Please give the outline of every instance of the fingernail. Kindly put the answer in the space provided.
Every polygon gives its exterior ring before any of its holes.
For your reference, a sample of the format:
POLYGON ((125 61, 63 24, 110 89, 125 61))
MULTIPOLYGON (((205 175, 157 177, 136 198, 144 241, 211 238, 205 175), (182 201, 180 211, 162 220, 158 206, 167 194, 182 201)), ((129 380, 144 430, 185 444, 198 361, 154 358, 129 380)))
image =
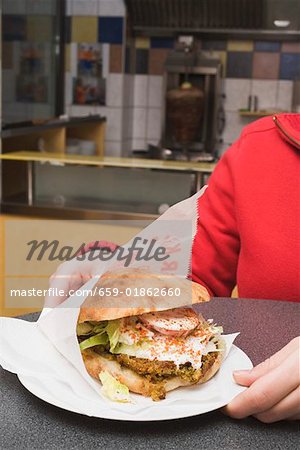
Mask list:
POLYGON ((233 372, 234 377, 236 374, 236 376, 243 375, 247 375, 251 373, 251 370, 237 370, 233 372))

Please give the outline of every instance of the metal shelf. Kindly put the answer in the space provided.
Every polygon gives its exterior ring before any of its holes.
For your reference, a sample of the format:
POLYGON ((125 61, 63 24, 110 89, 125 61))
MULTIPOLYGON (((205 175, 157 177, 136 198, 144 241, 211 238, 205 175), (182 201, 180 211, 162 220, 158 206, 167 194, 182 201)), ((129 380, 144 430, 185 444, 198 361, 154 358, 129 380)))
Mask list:
POLYGON ((241 111, 240 109, 239 114, 242 117, 257 117, 272 116, 283 112, 285 111, 269 111, 265 110, 253 111, 241 111))

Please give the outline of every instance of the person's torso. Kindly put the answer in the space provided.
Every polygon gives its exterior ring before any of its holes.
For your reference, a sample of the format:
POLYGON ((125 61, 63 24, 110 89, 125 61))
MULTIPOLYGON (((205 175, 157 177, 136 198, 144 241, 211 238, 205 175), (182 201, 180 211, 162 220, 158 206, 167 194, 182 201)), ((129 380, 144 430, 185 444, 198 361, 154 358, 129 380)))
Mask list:
POLYGON ((237 222, 241 245, 237 273, 237 282, 240 296, 251 298, 265 298, 284 299, 292 301, 300 301, 300 234, 299 229, 300 207, 300 150, 282 139, 277 129, 273 127, 269 132, 257 131, 246 136, 248 152, 240 152, 238 164, 234 173, 235 207, 237 222))

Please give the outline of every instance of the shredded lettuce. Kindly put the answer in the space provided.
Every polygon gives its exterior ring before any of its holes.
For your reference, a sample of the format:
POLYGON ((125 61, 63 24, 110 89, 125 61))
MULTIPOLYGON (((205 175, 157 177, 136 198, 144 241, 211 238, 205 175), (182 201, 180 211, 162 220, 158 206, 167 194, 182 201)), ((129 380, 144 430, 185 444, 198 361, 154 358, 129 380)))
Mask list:
POLYGON ((223 328, 222 326, 218 326, 215 324, 214 324, 210 326, 210 329, 212 333, 217 334, 222 334, 223 332, 223 328))
POLYGON ((110 353, 114 353, 118 344, 120 335, 120 321, 118 320, 113 320, 109 321, 105 329, 106 333, 107 333, 110 345, 110 353))
POLYGON ((130 402, 129 390, 127 386, 121 383, 106 371, 102 371, 99 375, 100 380, 103 386, 103 391, 106 396, 112 401, 125 403, 130 402))
POLYGON ((150 343, 145 341, 141 343, 128 345, 129 344, 119 344, 117 348, 117 352, 120 354, 124 354, 130 356, 136 356, 138 350, 143 349, 143 350, 149 348, 150 344, 150 343))
POLYGON ((118 345, 120 334, 120 320, 113 320, 107 321, 99 322, 95 324, 91 323, 86 323, 87 327, 85 329, 81 327, 78 329, 79 325, 86 325, 84 324, 77 324, 77 335, 82 336, 86 334, 97 333, 85 340, 80 343, 80 349, 83 350, 98 345, 105 345, 109 343, 110 347, 110 352, 114 352, 118 345), (91 330, 88 332, 81 332, 87 330, 91 330))
POLYGON ((90 334, 93 330, 93 325, 87 322, 83 323, 77 324, 77 328, 76 331, 78 336, 82 336, 90 334))
MULTIPOLYGON (((116 320, 97 322, 88 322, 77 325, 77 336, 87 336, 87 338, 80 343, 80 349, 82 350, 99 345, 105 345, 109 344, 109 351, 112 353, 122 353, 131 356, 135 356, 137 350, 144 346, 148 346, 150 344, 145 340, 141 341, 137 344, 127 344, 122 337, 120 332, 121 324, 121 320, 116 319, 116 320)), ((223 328, 214 323, 211 319, 203 324, 203 328, 208 328, 213 335, 218 335, 223 333, 223 328)), ((203 340, 206 338, 203 335, 203 340)))
POLYGON ((103 332, 105 332, 106 327, 108 323, 108 321, 104 321, 96 323, 93 327, 93 333, 97 334, 103 332))
POLYGON ((102 333, 95 335, 85 340, 80 343, 80 348, 82 351, 87 349, 88 348, 98 345, 106 345, 108 342, 108 338, 107 334, 103 333, 102 333))
POLYGON ((215 339, 211 340, 210 340, 207 345, 205 350, 206 354, 210 353, 211 352, 221 352, 225 350, 222 348, 217 348, 218 339, 213 340, 215 339))

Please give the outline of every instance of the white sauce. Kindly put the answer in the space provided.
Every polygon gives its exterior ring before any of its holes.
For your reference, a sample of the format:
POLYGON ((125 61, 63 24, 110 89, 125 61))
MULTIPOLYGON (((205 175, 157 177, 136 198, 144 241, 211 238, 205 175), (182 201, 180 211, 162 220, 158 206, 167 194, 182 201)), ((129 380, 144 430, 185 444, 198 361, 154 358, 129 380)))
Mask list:
POLYGON ((187 338, 178 338, 159 335, 144 328, 143 327, 142 334, 143 339, 148 341, 143 345, 136 345, 132 348, 133 344, 139 343, 141 335, 138 330, 127 327, 121 331, 119 342, 126 344, 121 350, 121 353, 140 358, 144 358, 150 360, 167 361, 171 361, 175 363, 177 367, 182 364, 190 362, 195 369, 198 369, 202 366, 201 357, 209 352, 216 350, 215 344, 211 341, 203 340, 203 337, 188 336, 187 338))

